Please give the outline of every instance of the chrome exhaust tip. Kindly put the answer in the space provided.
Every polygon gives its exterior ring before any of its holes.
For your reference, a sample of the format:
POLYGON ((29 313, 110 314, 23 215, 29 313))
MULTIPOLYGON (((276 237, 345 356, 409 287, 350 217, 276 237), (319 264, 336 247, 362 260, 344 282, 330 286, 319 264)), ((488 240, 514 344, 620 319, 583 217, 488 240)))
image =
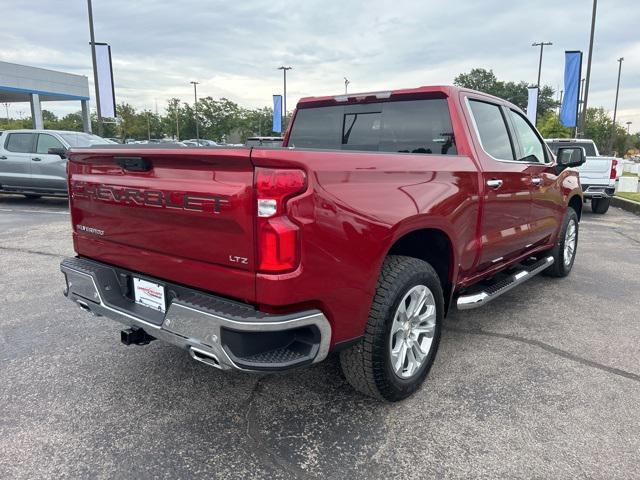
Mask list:
POLYGON ((222 367, 217 357, 213 354, 204 350, 194 347, 189 347, 189 353, 193 359, 199 362, 215 368, 222 369, 222 367))

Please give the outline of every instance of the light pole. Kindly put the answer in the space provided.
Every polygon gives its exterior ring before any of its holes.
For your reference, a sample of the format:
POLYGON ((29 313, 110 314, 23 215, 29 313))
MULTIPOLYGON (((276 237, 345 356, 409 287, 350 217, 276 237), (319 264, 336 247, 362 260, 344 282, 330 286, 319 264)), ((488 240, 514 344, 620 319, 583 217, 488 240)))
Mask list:
POLYGON ((629 136, 630 132, 630 126, 632 123, 631 121, 627 121, 626 123, 627 127, 627 133, 629 136))
POLYGON ((348 85, 351 83, 346 77, 344 77, 345 93, 346 95, 347 93, 348 85))
POLYGON ((621 74, 621 70, 622 62, 624 61, 624 57, 621 57, 617 60, 619 64, 618 72, 616 92, 615 99, 613 117, 613 122, 612 131, 609 143, 609 151, 611 152, 616 135, 616 121, 619 92, 621 74))
POLYGON ((578 102, 579 106, 579 114, 578 119, 581 114, 582 110, 581 110, 583 105, 584 99, 584 90, 585 78, 581 78, 581 85, 579 94, 579 98, 578 102))
POLYGON ((549 46, 554 44, 551 42, 536 42, 538 43, 534 43, 531 45, 535 47, 539 46, 540 48, 539 64, 538 71, 537 83, 536 85, 538 88, 538 94, 540 89, 541 71, 543 52, 544 46, 549 46))
POLYGON ((92 2, 91 0, 87 0, 88 6, 88 15, 90 35, 90 40, 92 55, 92 59, 94 83, 96 101, 97 117, 98 135, 103 137, 103 124, 101 112, 99 86, 98 81, 97 66, 95 46, 94 27, 93 23, 92 2))
POLYGON ((587 70, 582 109, 582 115, 579 124, 580 128, 576 129, 581 133, 577 136, 584 134, 584 129, 586 117, 588 101, 588 95, 590 80, 593 45, 596 17, 597 7, 597 0, 593 0, 592 16, 589 47, 587 65, 587 70))
POLYGON ((196 131, 196 138, 199 144, 199 122, 198 115, 197 94, 197 85, 200 83, 196 81, 192 81, 189 83, 193 84, 194 90, 194 109, 195 113, 196 131))
POLYGON ((283 83, 284 81, 283 90, 283 113, 282 118, 283 116, 282 124, 283 122, 283 128, 286 128, 286 116, 287 112, 286 107, 286 75, 287 71, 292 69, 292 67, 288 66, 281 66, 277 69, 283 71, 283 83))

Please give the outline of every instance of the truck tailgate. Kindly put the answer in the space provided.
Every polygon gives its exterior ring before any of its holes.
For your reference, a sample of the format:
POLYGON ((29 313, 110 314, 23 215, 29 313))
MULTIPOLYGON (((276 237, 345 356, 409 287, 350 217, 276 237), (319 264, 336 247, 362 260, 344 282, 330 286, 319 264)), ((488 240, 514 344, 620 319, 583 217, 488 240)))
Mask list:
POLYGON ((585 185, 608 185, 610 182, 610 178, 611 166, 613 157, 596 157, 588 156, 584 164, 578 167, 581 183, 585 185))
POLYGON ((69 165, 69 186, 74 245, 78 254, 155 277, 251 302, 255 299, 253 167, 249 149, 114 149, 88 149, 71 151, 69 165))

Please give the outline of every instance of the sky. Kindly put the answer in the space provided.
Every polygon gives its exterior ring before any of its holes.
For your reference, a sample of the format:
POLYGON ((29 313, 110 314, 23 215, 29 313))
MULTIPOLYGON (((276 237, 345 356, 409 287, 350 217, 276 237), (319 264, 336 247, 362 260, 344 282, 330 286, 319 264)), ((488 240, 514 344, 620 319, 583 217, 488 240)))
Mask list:
MULTIPOLYGON (((280 64, 294 67, 287 75, 287 104, 290 111, 300 97, 344 93, 344 76, 350 80, 350 93, 437 84, 451 84, 456 75, 476 67, 492 69, 500 80, 536 82, 539 49, 530 45, 537 41, 554 42, 544 50, 542 83, 562 90, 565 49, 584 51, 583 77, 586 67, 592 0, 507 1, 501 0, 442 1, 422 0, 369 1, 209 0, 93 0, 96 41, 111 44, 116 98, 140 108, 163 111, 168 98, 176 97, 193 102, 192 80, 198 81, 198 96, 226 97, 245 107, 270 106, 272 95, 282 93, 282 72, 276 69, 280 64)), ((87 75, 93 88, 86 1, 80 0, 3 0, 0 34, 0 60, 87 75)), ((623 59, 617 122, 632 121, 631 132, 640 130, 640 3, 636 0, 599 0, 588 106, 601 106, 613 112, 619 56, 623 59)), ((59 115, 78 110, 76 103, 54 102, 43 106, 59 115)), ((28 104, 13 104, 9 115, 29 114, 28 104)))

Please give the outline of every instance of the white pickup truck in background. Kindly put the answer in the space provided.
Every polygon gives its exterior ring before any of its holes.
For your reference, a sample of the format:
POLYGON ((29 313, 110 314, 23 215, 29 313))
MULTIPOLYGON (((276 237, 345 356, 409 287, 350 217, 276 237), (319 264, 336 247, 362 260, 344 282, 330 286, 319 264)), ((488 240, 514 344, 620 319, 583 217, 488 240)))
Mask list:
POLYGON ((586 153, 586 162, 578 168, 584 199, 591 201, 591 208, 594 213, 602 214, 606 213, 609 207, 611 198, 615 193, 616 181, 620 174, 618 170, 621 164, 616 157, 600 155, 594 141, 590 139, 557 138, 545 140, 550 149, 556 154, 558 148, 579 146, 584 148, 586 153))

